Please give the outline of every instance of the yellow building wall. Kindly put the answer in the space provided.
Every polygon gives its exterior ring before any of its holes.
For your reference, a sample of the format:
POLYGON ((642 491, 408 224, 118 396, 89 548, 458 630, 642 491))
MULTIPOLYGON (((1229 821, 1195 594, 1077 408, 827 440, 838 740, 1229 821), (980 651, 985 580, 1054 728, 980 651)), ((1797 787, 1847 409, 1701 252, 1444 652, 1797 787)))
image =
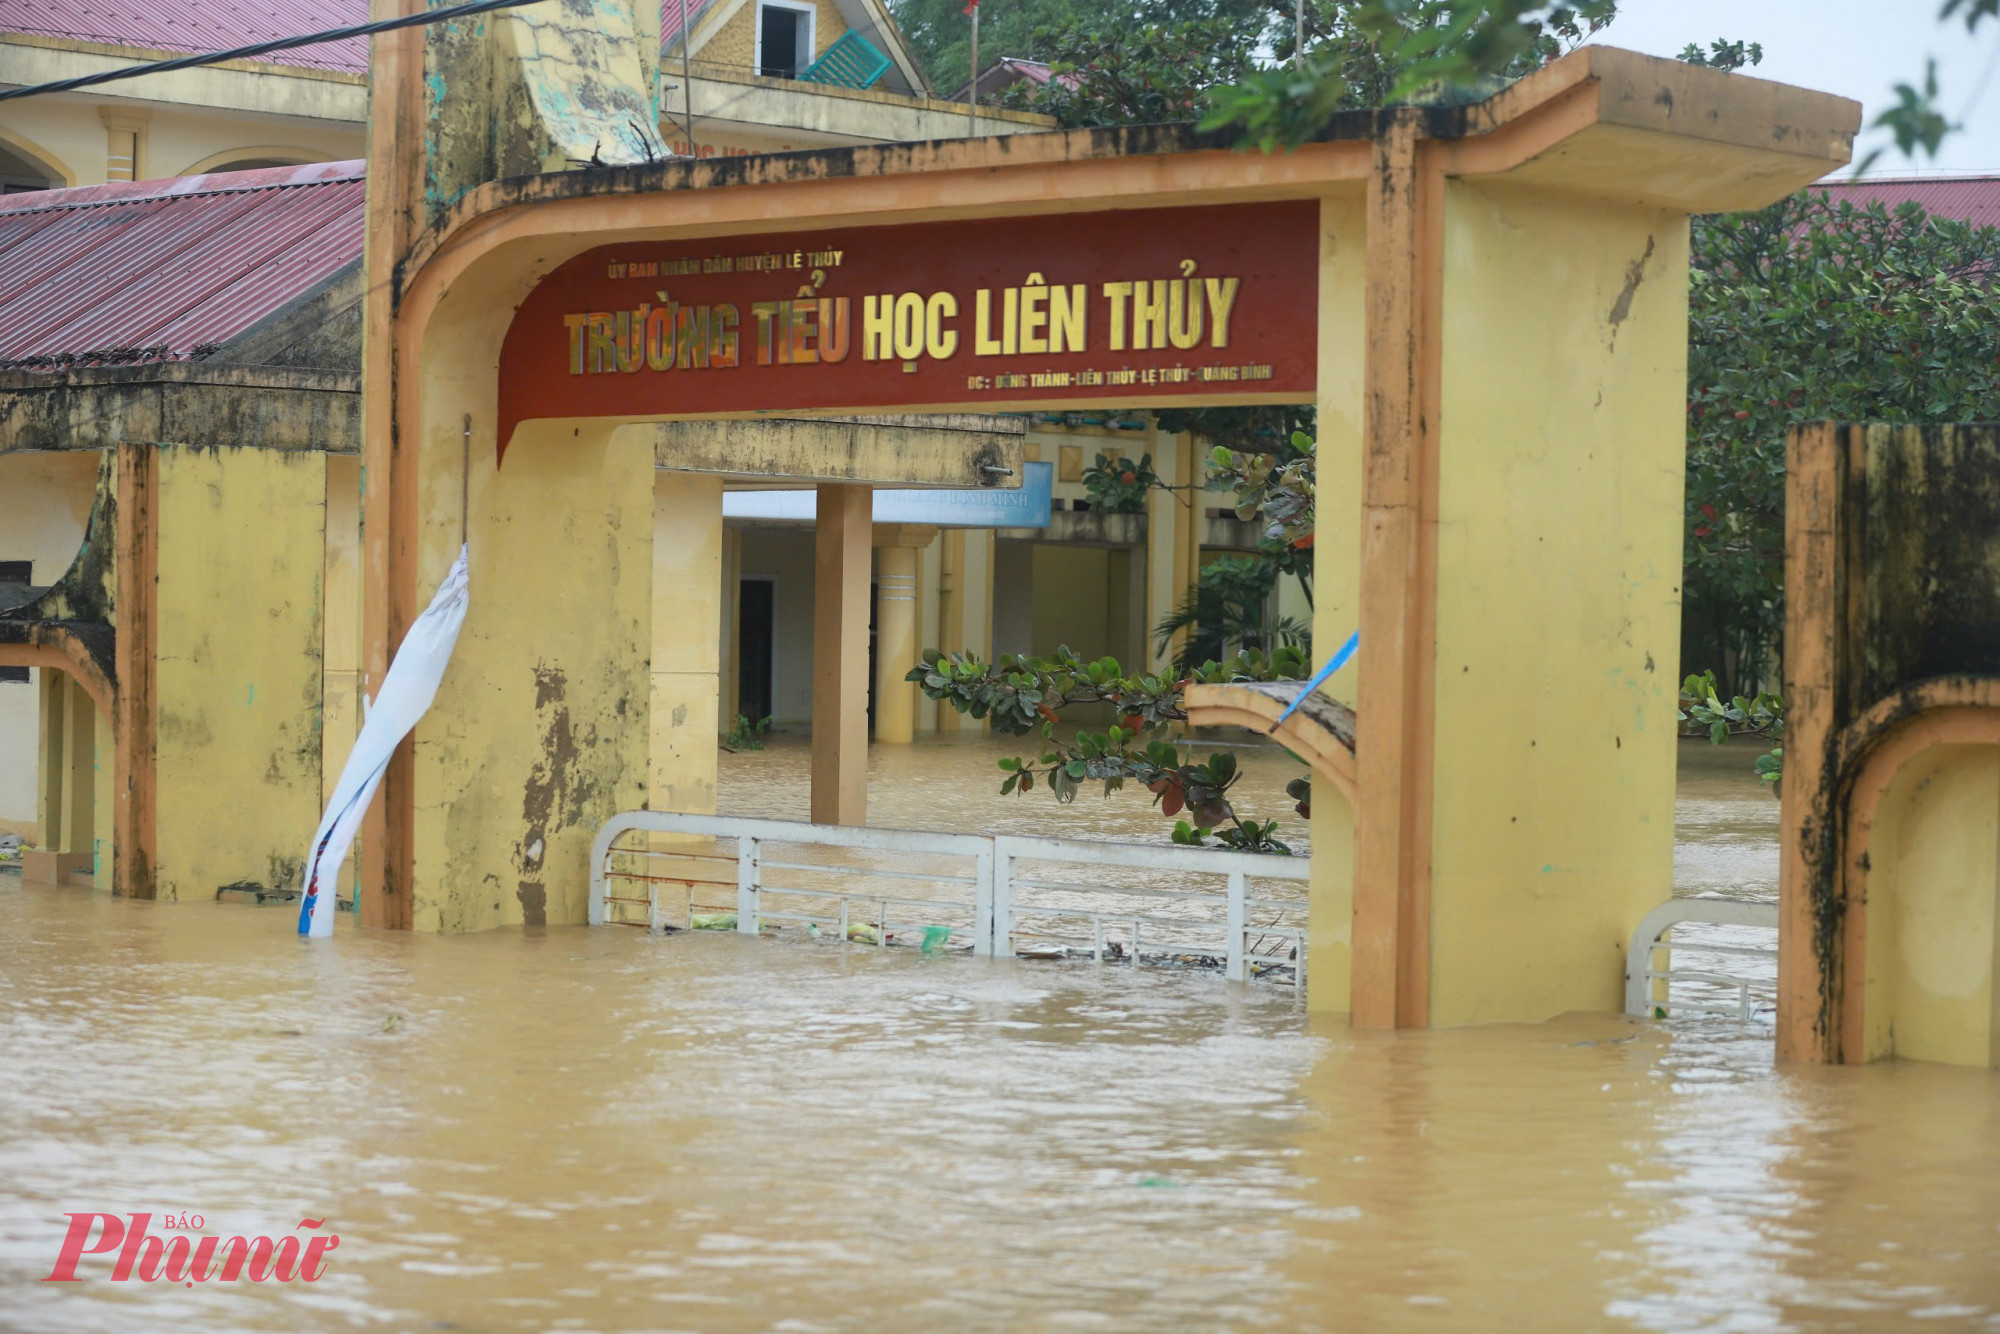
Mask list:
POLYGON ((715 812, 719 730, 723 544, 722 478, 703 474, 659 472, 654 477, 651 650, 651 752, 648 809, 710 815, 715 812))
MULTIPOLYGON (((1321 198, 1317 349, 1316 538, 1314 550, 1314 607, 1311 619, 1317 663, 1338 647, 1358 627, 1361 535, 1364 321, 1366 222, 1362 193, 1357 190, 1321 198)), ((1316 779, 1313 785, 1307 1003, 1311 1010, 1345 1013, 1350 1007, 1352 951, 1354 842, 1352 812, 1327 781, 1316 779)), ((1351 662, 1326 683, 1324 692, 1352 706, 1358 667, 1351 662)))
POLYGON ((1996 1015, 1996 902, 2000 902, 2000 747, 1944 746, 1923 753, 1904 767, 1881 798, 1868 848, 1865 978, 1866 1054, 1869 1060, 1890 1055, 1972 1066, 2000 1066, 2000 1015, 1996 1015))
POLYGON ((420 931, 463 932, 510 924, 573 923, 585 921, 590 842, 609 815, 644 806, 648 790, 654 469, 650 440, 605 423, 528 422, 519 429, 496 473, 490 415, 492 375, 484 327, 462 342, 451 339, 465 327, 446 319, 435 325, 425 361, 431 381, 423 480, 425 504, 418 605, 426 605, 460 548, 461 514, 469 511, 469 595, 467 616, 437 699, 416 732, 413 926, 420 931), (463 404, 484 398, 469 449, 463 437, 463 404), (460 460, 473 464, 467 491, 460 460))
POLYGON ((171 446, 159 447, 156 785, 158 898, 211 900, 219 887, 244 881, 270 887, 297 886, 304 852, 321 813, 322 576, 324 559, 325 455, 247 447, 171 446))
MULTIPOLYGON (((252 150, 258 157, 288 155, 303 161, 339 161, 365 156, 365 94, 350 83, 276 75, 264 77, 266 83, 284 83, 302 94, 296 102, 322 112, 357 113, 351 121, 331 120, 311 121, 279 114, 138 103, 117 103, 119 109, 146 115, 139 137, 138 180, 180 176, 221 154, 252 150)), ((109 177, 111 140, 99 109, 112 103, 73 97, 25 99, 10 104, 0 131, 0 143, 11 139, 78 185, 103 184, 109 177)), ((181 91, 190 98, 229 99, 228 76, 240 72, 194 70, 187 74, 211 76, 181 91)))
POLYGON ((740 549, 741 577, 770 579, 773 588, 772 717, 774 727, 799 726, 809 722, 812 678, 814 578, 813 535, 810 530, 753 526, 743 528, 740 549))
MULTIPOLYGON (((359 674, 361 639, 361 476, 358 456, 329 454, 326 459, 326 518, 323 569, 322 734, 322 808, 329 800, 360 729, 359 674)), ((352 852, 334 879, 340 898, 352 899, 357 889, 358 859, 352 852)))
POLYGON ((1430 1023, 1442 1026, 1620 1008, 1625 944, 1639 917, 1671 895, 1683 470, 1688 226, 1684 217, 1601 201, 1450 181, 1445 212, 1431 906, 1430 1023))

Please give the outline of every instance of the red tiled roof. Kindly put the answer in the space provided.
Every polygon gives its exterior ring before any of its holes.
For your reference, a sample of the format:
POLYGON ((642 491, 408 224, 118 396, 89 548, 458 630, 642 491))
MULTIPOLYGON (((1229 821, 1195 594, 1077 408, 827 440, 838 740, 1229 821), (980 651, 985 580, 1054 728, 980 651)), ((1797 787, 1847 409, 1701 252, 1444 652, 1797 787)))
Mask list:
POLYGON ((1984 226, 2000 226, 2000 176, 1967 176, 1822 182, 1812 187, 1836 202, 1845 200, 1859 207, 1879 199, 1891 212, 1904 201, 1915 201, 1930 214, 1984 226))
MULTIPOLYGON (((995 94, 1016 83, 1026 81, 1039 87, 1047 85, 1054 76, 1052 68, 1048 63, 1022 58, 1002 57, 980 71, 979 84, 982 99, 991 94, 995 94)), ((1075 73, 1061 75, 1057 81, 1064 86, 1073 88, 1079 85, 1080 79, 1075 73)), ((961 85, 949 100, 962 101, 966 98, 971 86, 969 81, 961 85)))
MULTIPOLYGON (((366 22, 370 16, 367 0, 0 0, 0 30, 116 45, 191 52, 215 51, 366 22)), ((369 49, 366 37, 291 49, 262 58, 271 63, 356 73, 368 70, 369 49)))
POLYGON ((182 360, 236 336, 360 256, 363 236, 364 164, 357 160, 15 194, 0 198, 0 365, 33 369, 182 360))

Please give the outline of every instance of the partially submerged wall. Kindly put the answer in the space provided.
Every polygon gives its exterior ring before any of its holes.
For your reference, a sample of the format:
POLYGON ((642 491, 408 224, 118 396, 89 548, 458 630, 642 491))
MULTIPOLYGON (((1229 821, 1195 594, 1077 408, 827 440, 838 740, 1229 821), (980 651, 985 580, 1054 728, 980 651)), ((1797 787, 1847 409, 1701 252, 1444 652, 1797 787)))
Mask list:
POLYGON ((218 888, 242 882, 272 888, 298 885, 301 858, 321 812, 321 583, 323 575, 326 462, 323 453, 238 446, 161 445, 157 452, 157 604, 154 650, 158 705, 153 779, 157 796, 157 898, 211 900, 218 888))
POLYGON ((1779 1049, 1784 1058, 1855 1062, 1896 1055, 1976 1065, 2000 1065, 1993 978, 2000 967, 2000 856, 1995 840, 2000 824, 2000 427, 1828 424, 1796 429, 1788 457, 1785 694, 1788 703, 1782 828, 1779 1049))

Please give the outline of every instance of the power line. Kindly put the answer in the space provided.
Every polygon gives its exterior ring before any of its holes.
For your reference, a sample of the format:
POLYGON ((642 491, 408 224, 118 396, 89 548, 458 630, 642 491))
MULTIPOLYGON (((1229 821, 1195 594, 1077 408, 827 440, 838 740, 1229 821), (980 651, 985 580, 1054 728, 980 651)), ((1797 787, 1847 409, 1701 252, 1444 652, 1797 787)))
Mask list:
POLYGON ((0 91, 0 101, 48 93, 62 92, 128 78, 260 56, 275 51, 327 43, 392 30, 434 23, 537 2, 533 0, 467 0, 467 2, 414 14, 248 45, 219 52, 200 53, 52 82, 0 91))

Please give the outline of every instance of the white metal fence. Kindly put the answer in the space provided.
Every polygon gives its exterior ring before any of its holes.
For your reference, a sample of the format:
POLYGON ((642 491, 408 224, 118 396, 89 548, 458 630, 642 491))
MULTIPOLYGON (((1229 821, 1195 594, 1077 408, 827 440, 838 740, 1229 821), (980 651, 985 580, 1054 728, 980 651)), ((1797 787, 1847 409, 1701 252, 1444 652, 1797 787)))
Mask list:
POLYGON ((1778 912, 1776 904, 1707 898, 1673 899, 1649 912, 1635 931, 1629 944, 1626 971, 1626 1009, 1629 1014, 1662 1017, 1675 1014, 1705 1013, 1732 1016, 1745 1021, 1764 1010, 1775 1008, 1778 912), (1660 967, 1657 953, 1668 950, 1667 967, 1660 967))
POLYGON ((1261 975, 1302 985, 1306 947, 1307 859, 1155 845, 841 827, 785 821, 633 811, 614 816, 597 834, 591 865, 589 922, 650 927, 730 926, 745 934, 786 926, 872 945, 969 948, 976 955, 1087 956, 1097 960, 1217 966, 1232 980, 1261 975))

